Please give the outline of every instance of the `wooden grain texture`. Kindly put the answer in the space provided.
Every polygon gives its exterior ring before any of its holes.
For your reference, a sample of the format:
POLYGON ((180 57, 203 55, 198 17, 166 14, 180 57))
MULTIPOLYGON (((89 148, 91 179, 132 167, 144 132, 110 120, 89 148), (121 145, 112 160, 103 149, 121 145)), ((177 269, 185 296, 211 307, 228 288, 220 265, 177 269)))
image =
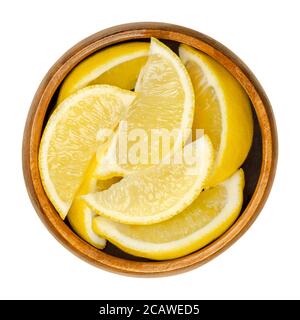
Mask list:
POLYGON ((161 23, 132 23, 118 26, 101 31, 85 39, 74 46, 59 59, 48 72, 38 88, 31 105, 24 130, 23 147, 23 169, 26 186, 33 205, 39 216, 51 233, 67 248, 81 258, 96 266, 127 275, 156 276, 171 274, 196 267, 210 260, 222 252, 238 239, 251 225, 263 207, 271 188, 275 174, 277 158, 277 139, 276 126, 271 106, 263 89, 253 74, 241 60, 228 49, 213 39, 199 32, 179 26, 161 23), (77 236, 59 216, 44 192, 38 168, 38 151, 45 118, 51 107, 51 100, 62 81, 72 68, 85 58, 96 51, 113 44, 136 39, 144 39, 154 37, 164 40, 170 40, 189 45, 206 53, 223 65, 243 86, 250 98, 258 121, 259 139, 258 143, 253 146, 251 162, 262 162, 258 167, 250 164, 247 168, 249 177, 254 176, 259 176, 255 189, 246 207, 238 219, 230 229, 209 245, 187 256, 167 261, 135 261, 115 256, 99 250, 91 246, 77 236), (262 146, 259 151, 257 145, 262 146))

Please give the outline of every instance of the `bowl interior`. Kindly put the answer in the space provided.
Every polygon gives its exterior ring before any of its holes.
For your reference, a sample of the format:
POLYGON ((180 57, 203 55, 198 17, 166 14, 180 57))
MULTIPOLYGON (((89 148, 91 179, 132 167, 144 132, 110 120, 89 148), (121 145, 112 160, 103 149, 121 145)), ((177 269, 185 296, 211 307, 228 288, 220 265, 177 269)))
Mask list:
MULTIPOLYGON (((262 137, 260 128, 257 116, 255 109, 252 104, 252 111, 254 123, 254 131, 253 142, 249 153, 242 167, 244 171, 245 175, 245 179, 244 198, 243 207, 241 211, 241 214, 247 206, 253 195, 259 179, 261 169, 262 159, 262 137)), ((150 260, 133 256, 126 253, 122 251, 116 247, 112 244, 108 242, 107 246, 103 251, 109 255, 129 260, 136 261, 150 261, 150 260)), ((54 93, 48 106, 47 111, 45 117, 43 121, 43 129, 47 122, 50 115, 55 107, 58 94, 60 87, 59 86, 54 93)), ((176 53, 178 53, 179 42, 170 40, 159 39, 166 44, 176 53)), ((149 41, 149 38, 145 38, 147 39, 129 40, 130 41, 149 41)), ((72 230, 66 219, 65 224, 72 230)), ((122 41, 127 43, 128 41, 122 41)))

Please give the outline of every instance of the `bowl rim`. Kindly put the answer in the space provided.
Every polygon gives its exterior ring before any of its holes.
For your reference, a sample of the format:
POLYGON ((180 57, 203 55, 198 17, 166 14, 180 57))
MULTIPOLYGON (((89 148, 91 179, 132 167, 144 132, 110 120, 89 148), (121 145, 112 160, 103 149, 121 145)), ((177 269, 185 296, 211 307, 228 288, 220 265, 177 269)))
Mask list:
POLYGON ((138 22, 115 26, 96 33, 79 42, 65 53, 48 71, 37 90, 29 110, 24 130, 22 153, 23 174, 27 190, 32 203, 41 220, 56 239, 74 254, 97 267, 122 274, 141 276, 157 276, 173 274, 197 267, 207 262, 225 250, 243 235, 252 224, 264 206, 272 186, 275 174, 278 154, 278 146, 276 125, 271 105, 261 85, 247 66, 232 52, 219 42, 200 32, 177 25, 157 22, 138 22), (148 38, 152 36, 167 40, 171 40, 187 44, 208 54, 221 63, 243 86, 250 98, 257 115, 262 137, 262 161, 260 175, 254 192, 247 206, 238 219, 225 233, 204 248, 183 257, 165 261, 155 261, 139 262, 113 256, 99 250, 90 245, 76 235, 59 216, 46 195, 43 189, 39 172, 37 155, 46 112, 52 97, 59 85, 73 67, 89 55, 109 45, 130 40, 148 38))

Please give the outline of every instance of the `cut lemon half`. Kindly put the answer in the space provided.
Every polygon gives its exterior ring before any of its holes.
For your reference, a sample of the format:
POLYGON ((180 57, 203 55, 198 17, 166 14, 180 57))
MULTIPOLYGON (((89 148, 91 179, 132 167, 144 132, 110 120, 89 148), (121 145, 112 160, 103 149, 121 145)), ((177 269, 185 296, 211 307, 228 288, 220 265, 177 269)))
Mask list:
POLYGON ((107 190, 100 192, 92 193, 82 197, 92 209, 98 214, 115 221, 127 224, 151 224, 166 220, 177 214, 186 208, 199 194, 202 191, 204 183, 213 162, 213 148, 209 139, 207 136, 203 136, 185 147, 183 151, 184 159, 181 163, 176 163, 172 160, 169 164, 162 164, 143 170, 141 170, 124 177, 121 181, 113 185, 107 190))
POLYGON ((183 145, 190 133, 192 126, 194 111, 194 94, 192 84, 189 76, 184 66, 177 55, 173 51, 156 39, 152 38, 149 53, 149 57, 139 76, 135 89, 137 97, 132 106, 131 111, 125 121, 126 127, 120 126, 114 137, 106 155, 102 159, 97 174, 101 179, 117 175, 124 176, 138 170, 144 169, 158 163, 176 148, 183 145), (164 133, 166 133, 166 139, 172 135, 168 149, 162 147, 162 145, 157 139, 155 143, 151 143, 154 130, 164 133), (147 146, 143 153, 144 157, 137 155, 140 151, 135 152, 137 145, 136 139, 141 147, 147 146), (126 151, 125 156, 120 159, 121 149, 123 148, 126 143, 126 151), (124 143, 122 138, 129 136, 124 143))
POLYGON ((121 224, 99 216, 94 218, 93 223, 93 228, 96 233, 106 238, 112 243, 124 251, 133 255, 156 260, 162 260, 171 259, 183 256, 195 251, 208 244, 221 235, 232 225, 239 215, 242 205, 243 199, 244 177, 242 168, 231 177, 222 183, 201 193, 193 203, 182 212, 169 220, 157 224, 146 226, 141 226, 121 224))
POLYGON ((75 194, 81 183, 85 172, 93 155, 95 154, 98 144, 96 137, 99 129, 112 129, 116 127, 121 119, 125 116, 130 105, 136 97, 135 93, 115 87, 106 85, 95 85, 80 90, 63 101, 56 109, 50 117, 44 131, 40 146, 39 157, 39 165, 43 186, 49 198, 62 218, 64 219, 70 207, 75 194))
POLYGON ((92 228, 92 220, 96 215, 80 196, 90 192, 96 192, 106 190, 113 184, 120 180, 118 178, 114 178, 106 180, 99 180, 94 177, 94 173, 97 163, 95 155, 91 161, 85 174, 84 175, 84 179, 73 200, 70 210, 68 211, 67 218, 74 231, 82 238, 89 243, 97 248, 102 249, 106 246, 106 240, 95 233, 92 228))
POLYGON ((124 89, 133 90, 141 69, 146 62, 149 50, 149 43, 141 42, 131 42, 129 43, 119 44, 102 50, 90 56, 77 65, 66 78, 63 83, 59 92, 58 103, 59 103, 77 90, 92 84, 107 84, 117 86, 124 89))
POLYGON ((212 186, 222 181, 230 176, 239 168, 246 158, 252 143, 253 129, 253 124, 252 115, 249 98, 244 90, 235 78, 222 66, 208 55, 182 44, 179 48, 179 54, 189 73, 194 87, 195 97, 195 113, 193 129, 203 129, 205 134, 210 137, 216 153, 216 158, 212 174, 207 183, 212 186))

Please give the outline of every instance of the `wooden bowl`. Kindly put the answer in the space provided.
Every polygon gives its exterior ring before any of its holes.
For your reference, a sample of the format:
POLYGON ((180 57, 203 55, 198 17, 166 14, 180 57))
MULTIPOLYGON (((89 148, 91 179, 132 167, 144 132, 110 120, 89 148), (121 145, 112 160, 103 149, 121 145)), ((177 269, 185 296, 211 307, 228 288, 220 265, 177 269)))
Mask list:
POLYGON ((28 192, 34 207, 41 219, 49 230, 62 244, 76 255, 98 267, 104 268, 115 272, 138 275, 163 275, 190 269, 205 263, 222 252, 237 240, 251 225, 261 210, 269 194, 275 174, 277 158, 277 140, 276 127, 271 106, 265 93, 258 81, 248 68, 239 58, 223 45, 207 36, 196 31, 179 26, 161 23, 133 23, 113 27, 99 32, 81 41, 63 55, 50 69, 41 83, 36 93, 29 111, 24 133, 23 144, 23 171, 28 192), (243 166, 246 177, 246 184, 244 192, 244 204, 242 212, 236 222, 222 236, 203 248, 193 253, 183 257, 166 261, 152 261, 138 258, 125 254, 111 244, 103 251, 98 250, 84 241, 75 234, 66 222, 61 219, 44 192, 38 167, 38 153, 41 136, 49 115, 55 103, 59 86, 70 71, 82 60, 93 53, 106 47, 117 43, 140 39, 147 39, 151 37, 156 37, 167 43, 176 52, 179 43, 185 43, 208 54, 224 66, 242 85, 251 99, 254 119, 254 138, 251 150, 243 166))

